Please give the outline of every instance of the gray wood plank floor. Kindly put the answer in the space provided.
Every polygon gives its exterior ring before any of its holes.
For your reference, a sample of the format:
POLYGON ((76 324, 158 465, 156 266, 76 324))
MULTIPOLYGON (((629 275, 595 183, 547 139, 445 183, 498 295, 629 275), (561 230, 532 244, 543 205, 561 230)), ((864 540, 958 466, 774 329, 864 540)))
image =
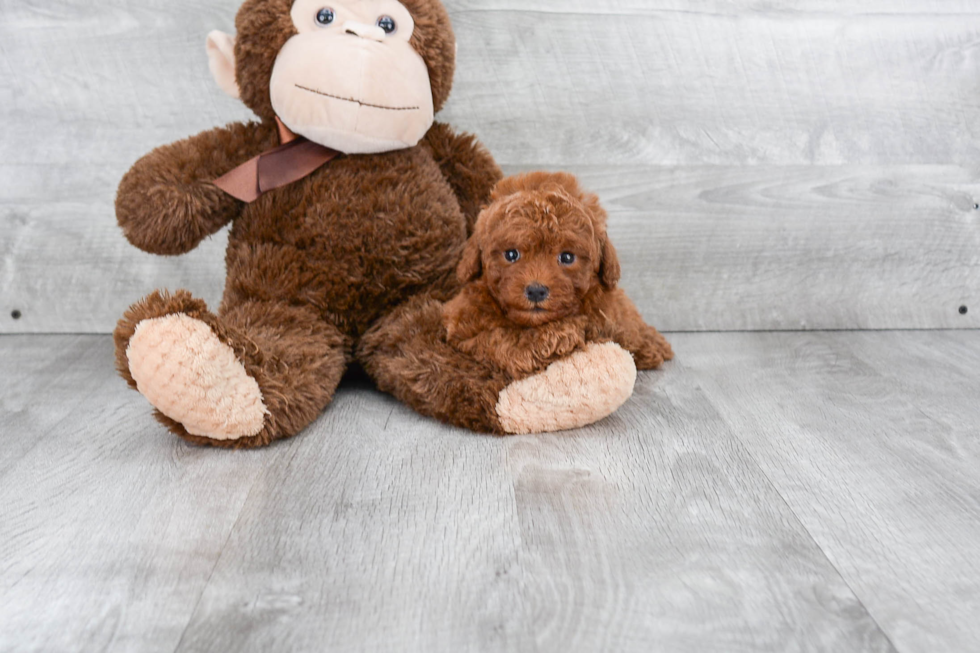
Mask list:
POLYGON ((261 451, 227 452, 185 446, 155 425, 143 400, 114 375, 107 336, 2 336, 0 347, 0 650, 280 651, 297 650, 394 651, 980 651, 980 437, 980 331, 692 334, 672 336, 679 356, 661 372, 641 374, 634 398, 617 414, 593 427, 566 434, 499 439, 477 436, 435 424, 354 380, 315 425, 298 437, 261 451))

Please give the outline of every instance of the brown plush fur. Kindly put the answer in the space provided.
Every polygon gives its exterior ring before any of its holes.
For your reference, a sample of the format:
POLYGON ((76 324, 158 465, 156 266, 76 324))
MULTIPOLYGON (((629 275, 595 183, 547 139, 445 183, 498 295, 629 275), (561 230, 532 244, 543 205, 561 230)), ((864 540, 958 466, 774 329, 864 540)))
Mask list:
POLYGON ((358 357, 381 390, 390 393, 423 415, 434 417, 447 423, 481 432, 504 434, 496 410, 499 394, 512 381, 505 372, 488 361, 478 361, 448 344, 442 318, 443 304, 430 297, 420 296, 399 307, 387 318, 379 322, 359 340, 358 357))
POLYGON ((175 433, 192 442, 232 448, 243 448, 266 445, 281 434, 298 432, 316 417, 331 399, 346 366, 351 340, 327 323, 307 307, 271 302, 245 302, 216 316, 208 311, 203 301, 194 298, 186 290, 172 294, 156 292, 133 306, 119 323, 115 332, 117 370, 134 390, 137 386, 130 373, 126 350, 137 325, 144 320, 177 313, 183 314, 206 323, 221 341, 231 347, 249 375, 257 381, 269 412, 262 431, 254 436, 231 441, 213 440, 188 434, 181 425, 155 410, 156 418, 175 433))
POLYGON ((674 356, 668 342, 652 327, 646 324, 626 294, 616 287, 620 267, 616 253, 606 233, 606 215, 596 196, 584 193, 570 174, 533 173, 504 179, 493 193, 493 203, 481 214, 458 269, 460 280, 469 283, 445 308, 444 319, 449 343, 476 359, 488 361, 516 380, 546 369, 548 365, 593 342, 615 341, 633 354, 638 369, 653 369, 674 356), (505 252, 516 252, 521 258, 512 262, 505 259, 505 252), (548 293, 543 300, 528 289, 548 293))
MULTIPOLYGON (((493 373, 459 361, 459 352, 438 350, 439 345, 414 336, 404 311, 385 315, 414 296, 447 299, 457 288, 454 271, 471 225, 501 173, 490 155, 472 136, 456 136, 448 126, 436 124, 418 146, 385 154, 342 156, 301 181, 268 193, 247 206, 214 187, 212 180, 279 143, 267 90, 275 55, 294 30, 289 18, 290 0, 247 0, 237 16, 237 75, 243 101, 263 119, 261 123, 233 124, 157 149, 136 163, 120 183, 116 206, 118 222, 131 243, 150 253, 170 255, 185 253, 230 222, 225 295, 216 315, 188 293, 154 294, 134 306, 121 321, 115 334, 119 371, 133 385, 125 356, 129 341, 139 321, 181 312, 205 322, 234 352, 258 384, 269 412, 261 434, 230 443, 189 436, 179 424, 159 416, 172 431, 193 442, 239 447, 258 446, 299 432, 328 404, 359 339, 371 328, 391 342, 402 342, 407 349, 367 346, 357 349, 357 358, 383 389, 413 385, 416 372, 402 365, 403 356, 437 371, 435 362, 472 371, 471 377, 493 378, 493 373)), ((445 10, 437 0, 403 0, 416 21, 412 43, 428 65, 436 108, 445 103, 451 85, 455 43, 445 10)), ((499 383, 476 384, 466 381, 449 402, 471 404, 473 415, 460 414, 458 424, 494 424, 492 397, 499 383)), ((432 385, 453 383, 433 376, 432 385)))

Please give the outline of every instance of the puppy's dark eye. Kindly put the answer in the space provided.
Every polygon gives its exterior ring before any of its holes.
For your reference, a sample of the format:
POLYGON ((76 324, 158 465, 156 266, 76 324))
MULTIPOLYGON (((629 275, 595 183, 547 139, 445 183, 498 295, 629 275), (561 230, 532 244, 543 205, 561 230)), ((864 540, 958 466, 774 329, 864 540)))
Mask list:
POLYGON ((512 249, 504 252, 504 259, 510 263, 516 263, 520 258, 520 253, 517 249, 512 249))
POLYGON ((563 265, 567 266, 572 265, 576 260, 576 255, 570 252, 564 252, 559 255, 559 262, 563 265))
POLYGON ((391 34, 395 32, 397 27, 395 22, 393 18, 389 16, 385 15, 378 18, 377 22, 377 26, 381 27, 383 31, 387 34, 391 34))
POLYGON ((319 25, 324 26, 329 25, 333 22, 335 18, 335 14, 333 10, 329 8, 324 8, 319 10, 316 16, 316 21, 319 25))

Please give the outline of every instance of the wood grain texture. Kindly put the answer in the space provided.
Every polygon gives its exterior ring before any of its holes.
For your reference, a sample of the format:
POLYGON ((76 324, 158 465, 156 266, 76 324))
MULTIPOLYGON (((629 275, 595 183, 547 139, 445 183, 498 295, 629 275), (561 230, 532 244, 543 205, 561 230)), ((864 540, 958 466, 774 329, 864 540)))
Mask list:
MULTIPOLYGON (((623 284, 651 323, 669 331, 706 331, 782 329, 980 328, 980 212, 973 207, 980 194, 980 169, 951 166, 848 167, 701 167, 573 168, 587 187, 599 193, 610 214, 610 231, 623 263, 623 284)), ((216 306, 222 292, 224 232, 186 257, 161 259, 137 252, 123 240, 113 222, 93 228, 71 217, 52 217, 51 221, 16 220, 0 251, 11 274, 3 280, 3 330, 109 332, 128 305, 157 287, 190 289, 216 306), (82 246, 77 256, 58 256, 66 237, 82 246), (23 312, 21 321, 8 318, 14 308, 23 312)))
MULTIPOLYGON (((346 382, 333 406, 307 433, 262 451, 214 451, 180 445, 153 422, 143 401, 112 374, 107 337, 9 336, 0 338, 0 422, 5 442, 17 443, 0 468, 0 643, 0 650, 126 650, 571 651, 894 651, 890 639, 812 538, 703 389, 700 369, 671 364, 663 373, 642 374, 634 399, 610 420, 577 432, 541 437, 491 438, 442 427, 355 382, 346 382), (75 401, 70 416, 43 417, 75 401)), ((677 336, 680 354, 696 360, 703 343, 738 342, 739 336, 677 336)), ((914 595, 891 604, 895 614, 920 612, 914 595)), ((929 334, 904 334, 900 340, 927 347, 929 334)), ((941 552, 943 540, 923 542, 941 552)))
POLYGON ((279 650, 450 651, 472 650, 533 651, 532 626, 523 612, 520 566, 521 542, 503 441, 444 428, 365 388, 345 388, 322 419, 301 437, 287 443, 284 463, 270 468, 245 509, 177 650, 258 651, 279 650))
POLYGON ((228 455, 180 446, 156 426, 145 406, 135 401, 112 371, 110 338, 104 337, 0 337, 0 431, 0 624, 0 651, 174 650, 249 492, 270 456, 228 455))
POLYGON ((166 259, 143 254, 128 244, 115 224, 113 205, 116 187, 129 166, 152 148, 231 121, 249 118, 249 112, 215 87, 208 71, 203 42, 209 29, 232 31, 237 0, 203 3, 162 1, 101 3, 61 2, 55 11, 50 5, 32 0, 0 0, 0 112, 6 128, 0 132, 0 311, 0 332, 109 332, 127 305, 157 287, 192 287, 210 302, 219 299, 223 281, 223 234, 186 257, 166 259), (24 318, 13 321, 11 311, 19 310, 24 318))
POLYGON ((269 482, 266 494, 253 493, 178 649, 260 651, 281 647, 295 650, 514 651, 610 650, 623 651, 892 650, 890 643, 738 446, 698 391, 688 388, 669 398, 657 391, 655 379, 651 380, 630 411, 579 436, 491 439, 455 431, 418 418, 403 407, 362 393, 344 395, 312 432, 292 444, 294 463, 269 482), (651 432, 671 433, 662 439, 651 437, 651 432))
POLYGON ((457 12, 486 10, 501 11, 532 11, 552 13, 570 13, 648 15, 679 12, 694 14, 719 15, 735 15, 749 13, 766 13, 776 16, 796 17, 826 14, 850 16, 879 15, 970 15, 978 12, 976 4, 970 0, 869 0, 861 3, 843 3, 838 0, 566 0, 558 7, 553 0, 448 0, 447 5, 457 12))
POLYGON ((977 474, 980 457, 980 377, 977 373, 980 332, 919 334, 874 333, 832 334, 770 334, 691 337, 680 339, 680 366, 699 384, 773 484, 900 652, 973 651, 980 649, 976 617, 980 610, 980 485, 977 474))
MULTIPOLYGON (((575 0, 571 3, 455 0, 448 2, 460 45, 457 85, 443 119, 475 132, 510 170, 543 167, 585 170, 606 201, 618 202, 624 192, 644 201, 625 207, 612 226, 627 259, 627 280, 648 316, 673 330, 977 327, 978 308, 961 320, 951 304, 972 302, 977 286, 977 177, 980 119, 975 80, 980 78, 980 7, 968 0, 841 3, 828 0, 778 1, 575 0), (737 258, 725 244, 738 243, 737 258)), ((55 9, 36 0, 0 0, 0 227, 0 332, 109 332, 127 305, 156 288, 186 287, 216 304, 223 284, 223 233, 189 256, 167 259, 142 254, 127 244, 115 224, 112 205, 117 182, 134 160, 154 147, 249 114, 212 84, 202 48, 210 29, 231 30, 238 0, 202 3, 122 0, 108 5, 66 0, 55 9)))
POLYGON ((760 651, 894 651, 890 642, 831 565, 814 551, 809 537, 698 386, 668 370, 663 374, 641 374, 635 395, 620 413, 579 433, 513 440, 509 455, 525 549, 524 572, 529 579, 529 606, 541 651, 699 651, 725 653, 760 651))
POLYGON ((810 2, 780 3, 777 11, 760 2, 707 3, 703 10, 676 2, 650 4, 641 12, 617 3, 577 4, 578 11, 541 1, 530 6, 490 2, 454 15, 460 43, 460 74, 446 118, 480 134, 502 163, 547 165, 852 164, 969 164, 976 160, 980 143, 980 105, 976 101, 980 27, 975 4, 968 15, 929 13, 930 2, 917 2, 918 13, 853 14, 856 8, 830 10, 826 1, 821 12, 806 11, 810 2))
POLYGON ((651 322, 667 331, 718 331, 772 329, 980 328, 980 299, 980 212, 974 208, 974 197, 980 197, 980 169, 945 166, 873 167, 756 166, 745 168, 694 167, 578 170, 586 186, 598 191, 610 213, 610 234, 618 248, 624 272, 623 284, 651 322))

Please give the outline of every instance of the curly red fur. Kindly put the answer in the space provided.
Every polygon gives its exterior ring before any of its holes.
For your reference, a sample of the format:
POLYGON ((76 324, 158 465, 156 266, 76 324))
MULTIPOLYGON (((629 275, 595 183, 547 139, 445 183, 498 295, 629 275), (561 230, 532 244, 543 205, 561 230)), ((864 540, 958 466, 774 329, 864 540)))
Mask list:
POLYGON ((478 360, 487 360, 516 380, 538 372, 588 343, 615 341, 633 354, 638 369, 654 369, 674 356, 671 347, 658 331, 645 323, 634 304, 617 285, 620 273, 618 258, 606 231, 607 217, 596 196, 583 192, 574 176, 539 172, 504 179, 493 192, 493 203, 481 213, 457 270, 460 280, 467 283, 458 296, 446 304, 443 315, 449 344, 478 360), (518 260, 508 260, 507 252, 517 252, 518 260), (545 300, 534 296, 547 291, 545 300))

